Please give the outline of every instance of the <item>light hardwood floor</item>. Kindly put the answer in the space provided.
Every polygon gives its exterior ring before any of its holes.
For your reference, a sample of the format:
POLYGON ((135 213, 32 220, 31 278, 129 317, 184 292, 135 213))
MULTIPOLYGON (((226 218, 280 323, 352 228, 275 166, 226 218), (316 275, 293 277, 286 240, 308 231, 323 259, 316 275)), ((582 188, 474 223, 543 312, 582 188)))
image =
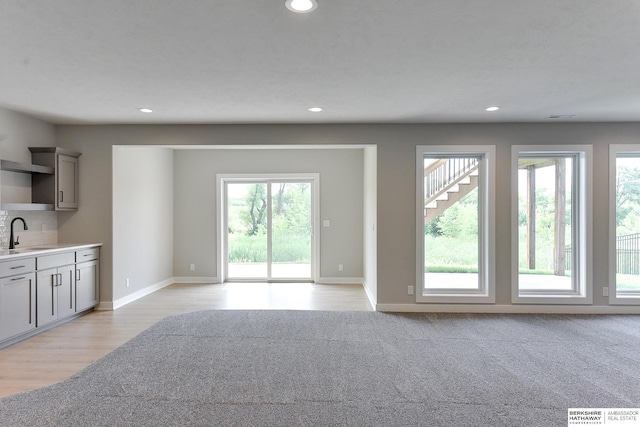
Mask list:
POLYGON ((213 285, 193 284, 175 284, 164 288, 114 311, 95 311, 51 330, 0 350, 0 397, 49 385, 66 379, 160 320, 170 315, 208 309, 286 309, 301 310, 372 311, 371 306, 362 287, 358 285, 329 285, 302 283, 230 283, 213 285))

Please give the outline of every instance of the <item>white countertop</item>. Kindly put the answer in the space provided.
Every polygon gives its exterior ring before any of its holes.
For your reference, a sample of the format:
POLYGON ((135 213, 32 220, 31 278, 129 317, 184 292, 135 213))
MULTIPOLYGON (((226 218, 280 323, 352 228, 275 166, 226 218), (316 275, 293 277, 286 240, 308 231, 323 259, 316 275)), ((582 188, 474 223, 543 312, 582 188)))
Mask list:
POLYGON ((57 243, 55 244, 51 244, 26 247, 19 247, 15 249, 0 249, 0 261, 25 257, 39 256, 57 253, 102 246, 102 243, 77 244, 57 243))

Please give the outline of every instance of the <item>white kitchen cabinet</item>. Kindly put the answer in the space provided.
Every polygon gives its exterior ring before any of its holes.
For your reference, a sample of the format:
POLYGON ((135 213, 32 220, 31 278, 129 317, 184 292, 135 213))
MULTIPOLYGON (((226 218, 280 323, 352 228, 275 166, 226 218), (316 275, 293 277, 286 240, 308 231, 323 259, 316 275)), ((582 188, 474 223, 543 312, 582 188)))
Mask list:
POLYGON ((45 204, 53 204, 56 210, 78 210, 78 191, 79 161, 80 153, 57 147, 28 147, 32 154, 32 163, 38 165, 49 167, 54 169, 54 175, 40 174, 36 174, 32 175, 32 199, 33 203, 45 204))

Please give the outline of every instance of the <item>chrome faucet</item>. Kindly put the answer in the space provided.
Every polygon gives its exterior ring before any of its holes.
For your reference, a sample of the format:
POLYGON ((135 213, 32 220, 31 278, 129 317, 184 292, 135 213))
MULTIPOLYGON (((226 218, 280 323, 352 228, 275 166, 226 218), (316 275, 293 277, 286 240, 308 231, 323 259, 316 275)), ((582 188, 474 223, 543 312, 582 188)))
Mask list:
POLYGON ((19 242, 19 235, 16 239, 14 243, 14 222, 18 220, 22 221, 22 222, 24 226, 24 230, 28 230, 28 227, 25 221, 22 217, 16 217, 11 221, 10 228, 10 236, 9 249, 14 249, 17 244, 18 246, 19 242))

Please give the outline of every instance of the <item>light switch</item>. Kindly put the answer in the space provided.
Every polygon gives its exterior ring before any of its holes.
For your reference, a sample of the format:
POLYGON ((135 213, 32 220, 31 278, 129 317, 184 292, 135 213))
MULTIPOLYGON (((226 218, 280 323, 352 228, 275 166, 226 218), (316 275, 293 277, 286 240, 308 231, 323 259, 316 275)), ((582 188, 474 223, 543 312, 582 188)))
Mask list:
POLYGON ((323 227, 330 227, 331 225, 331 221, 327 219, 326 219, 324 220, 323 221, 323 227))

